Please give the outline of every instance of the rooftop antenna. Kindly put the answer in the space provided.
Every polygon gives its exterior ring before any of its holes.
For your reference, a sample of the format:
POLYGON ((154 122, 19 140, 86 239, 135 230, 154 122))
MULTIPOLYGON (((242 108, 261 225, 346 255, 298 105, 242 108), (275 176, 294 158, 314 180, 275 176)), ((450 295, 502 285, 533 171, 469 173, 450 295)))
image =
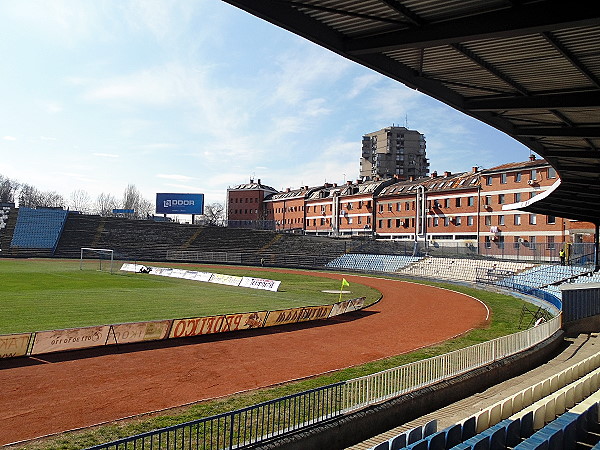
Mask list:
POLYGON ((405 128, 409 129, 408 128, 408 122, 407 113, 405 113, 405 128))

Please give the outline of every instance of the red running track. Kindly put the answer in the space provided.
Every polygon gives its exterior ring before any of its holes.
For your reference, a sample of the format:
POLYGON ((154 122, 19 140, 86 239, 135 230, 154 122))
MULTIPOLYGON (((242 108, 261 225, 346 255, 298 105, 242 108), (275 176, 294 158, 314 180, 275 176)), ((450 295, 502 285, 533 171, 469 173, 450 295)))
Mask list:
MULTIPOLYGON (((440 342, 486 324, 488 320, 488 308, 477 299, 455 292, 408 282, 344 275, 350 283, 361 283, 378 289, 383 295, 382 301, 364 310, 333 320, 232 334, 228 336, 206 336, 173 342, 165 341, 148 346, 131 346, 65 354, 45 355, 41 358, 0 361, 0 445, 106 422, 134 415, 276 384, 404 353, 440 342)), ((311 273, 315 275, 341 279, 340 275, 311 273)))

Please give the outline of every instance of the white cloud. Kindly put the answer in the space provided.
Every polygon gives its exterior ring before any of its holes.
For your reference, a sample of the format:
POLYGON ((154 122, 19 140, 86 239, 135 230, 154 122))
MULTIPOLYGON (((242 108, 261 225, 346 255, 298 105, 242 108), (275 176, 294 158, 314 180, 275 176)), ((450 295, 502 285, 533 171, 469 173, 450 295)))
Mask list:
POLYGON ((119 158, 119 155, 115 154, 105 153, 93 153, 93 156, 104 158, 119 158))
POLYGON ((10 141, 17 141, 17 138, 12 136, 5 136, 4 135, 3 140, 10 141))
POLYGON ((159 178, 171 180, 185 181, 194 179, 196 178, 180 174, 157 174, 156 176, 159 178))

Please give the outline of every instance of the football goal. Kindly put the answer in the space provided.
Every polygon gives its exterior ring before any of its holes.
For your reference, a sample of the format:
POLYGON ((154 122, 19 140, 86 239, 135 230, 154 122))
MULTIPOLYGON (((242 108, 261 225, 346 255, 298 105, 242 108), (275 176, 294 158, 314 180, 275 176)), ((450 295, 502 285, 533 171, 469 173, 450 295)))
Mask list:
POLYGON ((87 248, 81 248, 80 265, 80 270, 94 270, 110 272, 112 275, 114 268, 114 251, 111 249, 87 248))

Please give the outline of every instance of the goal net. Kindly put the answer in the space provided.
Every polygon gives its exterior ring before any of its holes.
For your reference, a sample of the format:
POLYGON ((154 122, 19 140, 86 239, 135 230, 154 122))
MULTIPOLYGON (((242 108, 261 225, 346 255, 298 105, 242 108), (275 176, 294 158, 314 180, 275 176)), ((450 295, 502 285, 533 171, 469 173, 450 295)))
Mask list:
POLYGON ((109 272, 112 274, 115 269, 114 264, 114 251, 111 249, 85 248, 81 248, 80 265, 80 270, 95 270, 109 272))

